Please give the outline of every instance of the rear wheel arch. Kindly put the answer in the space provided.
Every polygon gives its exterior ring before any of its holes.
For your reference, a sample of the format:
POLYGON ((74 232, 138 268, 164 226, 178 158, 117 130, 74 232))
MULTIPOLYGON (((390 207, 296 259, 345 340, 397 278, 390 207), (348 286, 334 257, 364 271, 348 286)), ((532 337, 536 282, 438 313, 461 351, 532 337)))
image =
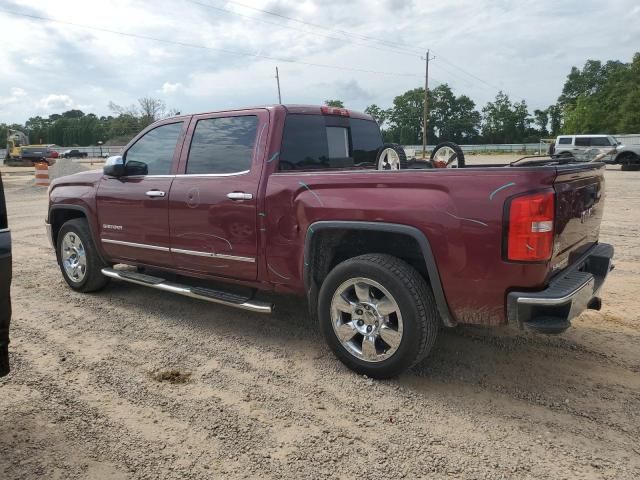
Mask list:
POLYGON ((405 225, 378 222, 321 221, 308 226, 305 242, 303 276, 311 306, 315 305, 316 296, 324 279, 335 266, 348 259, 365 254, 388 254, 401 259, 416 269, 432 288, 439 313, 445 326, 453 327, 457 324, 447 304, 436 263, 428 239, 418 228, 405 225))
POLYGON ((628 151, 624 151, 620 153, 619 153, 615 159, 615 163, 621 163, 621 164, 634 162, 640 162, 640 157, 636 154, 634 152, 628 151))

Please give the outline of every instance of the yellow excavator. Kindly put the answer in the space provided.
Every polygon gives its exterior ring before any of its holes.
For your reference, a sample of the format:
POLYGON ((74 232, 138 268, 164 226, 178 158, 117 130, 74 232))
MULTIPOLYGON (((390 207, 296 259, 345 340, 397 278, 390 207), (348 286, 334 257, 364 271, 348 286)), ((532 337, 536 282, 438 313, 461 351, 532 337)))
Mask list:
POLYGON ((52 145, 29 145, 29 141, 28 137, 24 132, 17 130, 9 130, 7 138, 7 146, 4 164, 11 166, 30 166, 37 162, 42 161, 52 164, 52 159, 58 156, 57 152, 52 149, 52 145))

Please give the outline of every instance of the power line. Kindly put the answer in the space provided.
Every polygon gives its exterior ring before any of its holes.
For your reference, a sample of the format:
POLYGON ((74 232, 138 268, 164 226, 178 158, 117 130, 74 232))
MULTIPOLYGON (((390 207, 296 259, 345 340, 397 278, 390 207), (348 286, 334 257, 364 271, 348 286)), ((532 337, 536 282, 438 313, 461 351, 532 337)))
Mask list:
POLYGON ((133 38, 152 41, 184 47, 221 52, 225 54, 257 58, 302 65, 308 66, 366 73, 380 75, 410 77, 421 77, 421 75, 409 73, 387 72, 341 66, 337 65, 323 64, 270 56, 245 52, 236 51, 202 45, 170 40, 139 34, 108 29, 100 27, 86 25, 52 18, 12 11, 0 8, 0 12, 41 21, 62 24, 117 35, 133 38))
POLYGON ((426 49, 419 49, 419 47, 412 46, 399 42, 392 42, 374 37, 354 33, 339 29, 335 29, 319 24, 280 14, 276 12, 265 10, 238 2, 229 0, 226 2, 252 10, 298 23, 319 28, 341 34, 347 36, 356 37, 367 40, 386 45, 404 48, 408 52, 418 55, 426 49), (408 50, 407 46, 413 49, 414 50, 408 50))
POLYGON ((442 55, 438 54, 439 58, 446 63, 455 68, 461 71, 471 77, 475 79, 488 86, 497 90, 502 90, 501 88, 493 84, 486 81, 472 73, 471 73, 466 70, 447 60, 442 55))
MULTIPOLYGON (((256 22, 272 25, 300 32, 306 35, 322 36, 323 37, 343 42, 346 39, 315 31, 311 31, 308 29, 298 28, 293 26, 261 19, 254 16, 245 15, 235 11, 194 0, 183 0, 191 3, 209 9, 215 10, 226 14, 233 15, 256 22)), ((376 48, 376 49, 413 57, 417 58, 419 54, 405 50, 394 48, 383 48, 378 45, 373 45, 369 43, 356 42, 352 40, 347 40, 351 43, 369 48, 376 48)))
MULTIPOLYGON (((237 5, 255 11, 301 24, 318 28, 351 37, 363 39, 382 44, 396 47, 396 53, 401 53, 413 55, 419 55, 418 51, 414 50, 410 50, 406 47, 415 48, 420 48, 397 42, 391 42, 374 37, 354 33, 339 29, 335 29, 316 23, 305 21, 297 18, 291 17, 275 12, 262 9, 231 0, 227 0, 227 3, 237 5)), ((487 86, 499 91, 503 89, 460 67, 438 54, 439 58, 448 64, 487 86)), ((278 24, 287 28, 292 27, 278 24)), ((190 2, 195 0, 186 0, 190 2)), ((427 49, 420 49, 423 51, 427 49)))

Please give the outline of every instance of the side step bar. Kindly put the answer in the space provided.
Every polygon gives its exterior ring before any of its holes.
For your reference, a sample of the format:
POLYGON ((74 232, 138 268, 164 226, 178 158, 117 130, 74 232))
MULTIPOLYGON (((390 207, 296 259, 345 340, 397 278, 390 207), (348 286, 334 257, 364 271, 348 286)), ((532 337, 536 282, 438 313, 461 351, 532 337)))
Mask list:
POLYGON ((176 283, 170 282, 162 278, 135 272, 122 271, 111 268, 104 268, 100 271, 107 277, 149 287, 168 292, 237 308, 251 311, 259 313, 271 313, 273 309, 273 305, 269 303, 253 300, 247 297, 227 292, 199 287, 192 287, 176 283))

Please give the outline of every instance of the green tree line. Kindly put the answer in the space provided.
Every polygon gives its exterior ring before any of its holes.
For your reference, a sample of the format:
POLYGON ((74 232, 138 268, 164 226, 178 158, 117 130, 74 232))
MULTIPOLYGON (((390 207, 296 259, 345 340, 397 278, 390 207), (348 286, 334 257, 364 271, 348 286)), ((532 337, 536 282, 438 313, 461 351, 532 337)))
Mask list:
POLYGON ((138 99, 138 104, 124 107, 111 102, 109 107, 113 115, 99 117, 92 113, 86 114, 80 110, 73 109, 59 114, 53 114, 45 118, 38 116, 29 118, 24 125, 16 124, 0 124, 0 139, 6 138, 10 130, 19 130, 28 134, 30 143, 56 144, 62 146, 82 146, 95 145, 99 142, 114 145, 120 145, 125 144, 141 130, 158 119, 179 113, 168 109, 162 100, 147 97, 138 99))
MULTIPOLYGON (((460 143, 531 143, 560 134, 602 133, 619 134, 640 132, 640 53, 636 53, 630 63, 615 61, 602 62, 595 60, 588 60, 582 69, 573 66, 566 80, 561 94, 555 103, 544 109, 535 109, 532 113, 524 100, 515 101, 503 92, 499 92, 494 99, 480 109, 467 95, 456 95, 447 84, 442 84, 428 91, 429 113, 427 123, 427 139, 431 145, 445 140, 460 143)), ((386 141, 404 144, 418 144, 422 142, 424 97, 424 88, 415 88, 395 97, 392 106, 385 109, 374 104, 367 107, 364 111, 373 116, 381 126, 386 141)), ((340 100, 326 100, 327 105, 344 106, 340 100)))
MULTIPOLYGON (((455 93, 448 84, 442 84, 428 91, 429 114, 426 137, 431 145, 445 140, 460 143, 529 143, 560 134, 599 133, 619 134, 640 132, 640 53, 636 53, 631 62, 588 60, 582 68, 572 67, 557 102, 545 108, 531 111, 524 100, 512 100, 505 92, 498 92, 494 100, 479 108, 469 96, 455 93)), ((25 124, 0 125, 0 139, 6 138, 9 128, 27 132, 31 142, 54 143, 62 146, 95 145, 99 140, 108 144, 124 144, 139 131, 157 119, 174 114, 161 100, 141 97, 136 105, 125 107, 112 103, 108 104, 113 115, 99 117, 76 109, 44 118, 39 116, 29 118, 25 124)), ((424 88, 415 88, 396 96, 391 106, 384 108, 374 104, 366 107, 365 111, 374 117, 381 126, 385 140, 403 144, 418 144, 422 143, 424 88)), ((344 107, 343 100, 329 99, 324 102, 329 106, 344 107)))

